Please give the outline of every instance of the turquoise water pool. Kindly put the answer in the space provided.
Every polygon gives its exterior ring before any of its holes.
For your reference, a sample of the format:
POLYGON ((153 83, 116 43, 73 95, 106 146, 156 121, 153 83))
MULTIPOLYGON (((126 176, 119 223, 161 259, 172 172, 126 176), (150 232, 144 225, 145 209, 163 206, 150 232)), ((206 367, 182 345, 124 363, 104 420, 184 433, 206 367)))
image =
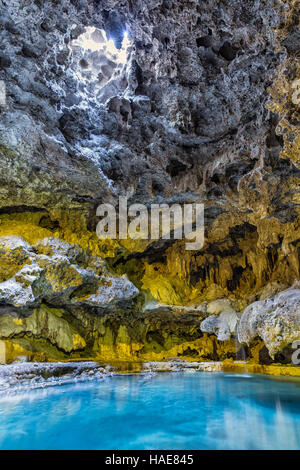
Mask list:
POLYGON ((263 376, 247 376, 206 372, 202 373, 162 373, 149 378, 140 376, 113 376, 99 382, 94 381, 80 384, 71 384, 36 390, 0 397, 0 449, 134 449, 169 449, 195 450, 200 449, 300 449, 300 382, 274 380, 263 376))

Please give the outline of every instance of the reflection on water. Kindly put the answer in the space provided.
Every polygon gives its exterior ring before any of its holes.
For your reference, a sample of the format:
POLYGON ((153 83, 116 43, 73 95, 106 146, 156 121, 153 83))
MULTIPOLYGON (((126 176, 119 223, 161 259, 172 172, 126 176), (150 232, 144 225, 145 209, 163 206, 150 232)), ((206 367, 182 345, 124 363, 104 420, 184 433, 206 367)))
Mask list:
POLYGON ((34 390, 20 395, 0 397, 0 449, 182 449, 186 450, 205 449, 300 449, 300 383, 296 381, 279 381, 260 376, 207 373, 191 374, 181 373, 154 374, 148 377, 134 376, 112 377, 100 382, 64 386, 41 390, 34 390))

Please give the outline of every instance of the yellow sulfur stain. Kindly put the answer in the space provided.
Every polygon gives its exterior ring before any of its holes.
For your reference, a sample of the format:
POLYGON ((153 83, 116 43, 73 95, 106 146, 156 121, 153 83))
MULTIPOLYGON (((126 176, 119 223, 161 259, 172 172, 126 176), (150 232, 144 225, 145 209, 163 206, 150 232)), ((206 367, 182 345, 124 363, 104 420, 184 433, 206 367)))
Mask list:
POLYGON ((78 334, 72 334, 73 342, 74 349, 78 349, 82 348, 82 349, 86 347, 86 343, 84 339, 78 334))
POLYGON ((17 344, 10 341, 4 341, 2 342, 5 346, 5 359, 4 363, 9 364, 21 357, 31 358, 32 354, 32 353, 24 349, 24 348, 17 344))
MULTIPOLYGON (((278 233, 284 233, 282 249, 278 254, 277 270, 272 273, 273 281, 284 279, 290 286, 299 273, 298 246, 292 244, 299 226, 299 219, 284 225, 274 218, 262 217, 263 211, 254 205, 258 212, 253 211, 253 222, 257 228, 257 232, 248 234, 238 242, 239 254, 224 258, 209 254, 205 251, 198 253, 196 263, 192 253, 186 251, 181 241, 174 243, 164 254, 165 259, 151 262, 141 258, 126 262, 126 256, 133 252, 142 252, 150 242, 135 242, 108 240, 100 241, 95 232, 87 229, 85 211, 73 210, 51 210, 51 221, 58 221, 58 227, 52 230, 38 225, 45 212, 0 215, 0 236, 17 235, 32 245, 44 238, 55 237, 72 244, 77 244, 83 248, 88 256, 96 255, 106 259, 119 256, 123 259, 118 268, 121 274, 126 273, 130 279, 152 299, 168 305, 189 305, 231 296, 242 311, 257 289, 265 287, 260 273, 267 272, 266 256, 261 254, 264 246, 278 243, 278 233), (227 286, 233 275, 233 266, 241 266, 244 270, 248 262, 254 269, 241 278, 240 285, 233 294, 229 292, 227 286), (199 276, 194 283, 189 282, 194 272, 199 276), (205 262, 208 266, 207 277, 203 275, 205 262)), ((44 306, 27 319, 12 319, 16 336, 23 334, 26 324, 33 335, 24 339, 23 347, 17 344, 18 338, 6 342, 6 359, 9 363, 22 354, 30 360, 96 360, 106 363, 121 362, 131 364, 149 361, 167 361, 175 357, 191 362, 219 360, 224 361, 224 371, 245 370, 245 365, 228 360, 236 355, 236 346, 233 340, 221 343, 212 335, 204 334, 201 338, 190 341, 182 338, 182 332, 171 332, 157 324, 156 328, 162 338, 162 342, 135 335, 124 325, 116 324, 106 327, 100 320, 88 319, 90 338, 86 341, 68 316, 64 319, 65 311, 44 306), (45 343, 39 343, 41 334, 45 343), (58 341, 60 350, 56 348, 58 341)), ((213 225, 209 242, 217 242, 222 250, 231 250, 230 242, 224 239, 231 226, 243 223, 240 214, 220 215, 213 225)), ((251 347, 251 361, 246 365, 248 372, 297 376, 299 368, 277 365, 265 366, 259 365, 259 354, 263 344, 259 342, 251 347)), ((80 286, 82 279, 76 269, 70 269, 59 276, 59 262, 54 267, 47 269, 45 277, 57 291, 73 286, 80 286)), ((16 274, 28 260, 22 250, 13 250, 4 255, 0 270, 3 280, 16 274)), ((194 332, 184 331, 188 338, 194 332)))
POLYGON ((21 222, 17 221, 10 221, 9 223, 5 223, 1 217, 0 220, 0 237, 7 236, 18 236, 24 238, 24 240, 31 244, 34 244, 41 239, 52 236, 52 233, 48 230, 37 226, 32 223, 21 222))
POLYGON ((250 373, 253 374, 264 374, 268 375, 281 376, 300 377, 300 367, 298 366, 277 364, 268 365, 264 365, 255 363, 249 363, 239 362, 227 360, 223 362, 222 366, 222 370, 225 372, 250 373))

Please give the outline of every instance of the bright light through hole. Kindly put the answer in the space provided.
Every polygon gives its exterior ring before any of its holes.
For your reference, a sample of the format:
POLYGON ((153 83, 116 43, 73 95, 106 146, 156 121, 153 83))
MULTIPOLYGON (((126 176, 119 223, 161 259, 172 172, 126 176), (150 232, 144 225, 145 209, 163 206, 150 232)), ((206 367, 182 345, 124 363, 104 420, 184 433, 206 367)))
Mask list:
POLYGON ((112 39, 108 40, 106 34, 104 30, 97 29, 94 27, 88 27, 84 33, 73 43, 79 46, 85 50, 93 52, 98 51, 112 57, 114 61, 121 64, 125 64, 127 59, 127 50, 131 43, 128 37, 128 33, 125 31, 121 49, 117 49, 113 40, 112 39))

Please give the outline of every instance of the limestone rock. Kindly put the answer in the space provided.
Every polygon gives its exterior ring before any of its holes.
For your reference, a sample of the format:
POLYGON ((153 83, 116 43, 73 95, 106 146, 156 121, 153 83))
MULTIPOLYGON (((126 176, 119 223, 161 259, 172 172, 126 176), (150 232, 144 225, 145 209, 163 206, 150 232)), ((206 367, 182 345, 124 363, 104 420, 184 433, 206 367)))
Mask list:
POLYGON ((218 299, 207 304, 207 312, 211 315, 218 315, 224 313, 230 314, 235 312, 229 299, 218 299))
POLYGON ((96 362, 66 363, 50 363, 46 364, 40 363, 33 363, 35 364, 21 362, 17 362, 8 366, 0 368, 0 391, 5 392, 12 389, 16 391, 21 388, 23 391, 26 386, 28 389, 43 388, 49 386, 66 384, 83 381, 94 380, 100 380, 107 376, 114 374, 109 367, 100 367, 96 362))
MULTIPOLYGON (((6 341, 17 340, 33 354, 47 348, 47 355, 93 354, 117 358, 167 358, 168 354, 212 360, 237 357, 233 340, 239 311, 251 302, 276 294, 300 277, 299 249, 300 203, 299 134, 299 81, 297 76, 298 2, 283 5, 277 1, 209 0, 205 2, 156 0, 103 0, 99 2, 64 0, 57 2, 14 0, 0 6, 0 167, 1 177, 0 200, 0 285, 0 319, 5 320, 6 341), (187 253, 181 240, 120 241, 108 240, 100 242, 96 235, 96 207, 102 202, 117 203, 120 195, 127 195, 130 203, 205 203, 205 244, 201 250, 187 253), (108 49, 105 36, 120 50, 127 29, 129 45, 121 62, 108 49), (139 292, 164 306, 150 311, 141 311, 139 292), (51 313, 38 313, 45 306, 64 311, 58 321, 51 313), (190 306, 208 302, 208 312, 193 312, 190 306), (94 50, 84 47, 84 40, 93 41, 94 50), (26 320, 22 327, 13 321, 26 320), (234 308, 225 299, 234 299, 234 308)), ((258 323, 241 329, 241 337, 248 341, 254 335, 263 337, 272 353, 291 339, 294 322, 289 302, 285 301, 288 313, 274 304, 276 297, 262 301, 274 308, 274 316, 260 313, 258 323)))
MULTIPOLYGON (((194 194, 194 199, 205 193, 205 189, 216 190, 217 174, 223 174, 231 168, 233 155, 239 171, 231 172, 232 187, 259 163, 261 155, 268 151, 265 139, 272 125, 265 109, 269 80, 281 57, 276 48, 273 31, 280 21, 280 16, 272 2, 260 0, 254 4, 231 0, 226 5, 221 1, 211 0, 205 4, 174 2, 146 2, 139 0, 133 9, 129 1, 103 1, 100 9, 96 4, 66 0, 54 6, 46 2, 29 3, 19 0, 2 8, 1 15, 3 19, 0 35, 3 52, 1 79, 5 80, 8 102, 0 118, 1 167, 4 175, 0 197, 1 203, 5 205, 44 207, 90 207, 94 202, 128 189, 128 181, 141 200, 147 201, 159 195, 165 198, 180 194, 194 194), (109 49, 103 50, 104 33, 120 47, 125 26, 131 43, 125 64, 117 66, 109 49), (85 50, 82 44, 82 35, 95 43, 96 51, 85 50), (112 150, 117 147, 129 158, 121 159, 112 150), (120 175, 113 170, 119 165, 120 175)), ((223 194, 229 186, 220 182, 220 190, 223 194)))
POLYGON ((33 314, 27 318, 23 319, 15 319, 8 315, 4 315, 0 316, 0 332, 2 339, 7 339, 11 337, 17 337, 26 334, 38 339, 43 338, 50 342, 53 345, 67 353, 71 352, 72 350, 83 349, 86 344, 85 342, 69 324, 66 320, 60 317, 61 313, 60 312, 42 305, 42 307, 35 310, 33 314))
POLYGON ((232 335, 236 333, 236 329, 238 324, 239 317, 237 312, 233 308, 229 300, 225 299, 219 299, 208 304, 207 311, 210 315, 206 319, 202 321, 200 327, 203 332, 214 333, 220 341, 228 341, 232 335))
POLYGON ((252 340, 258 336, 262 338, 271 356, 274 357, 275 353, 282 350, 286 346, 300 339, 300 290, 293 288, 282 292, 268 299, 254 303, 248 306, 244 311, 241 318, 238 329, 238 337, 240 342, 249 344, 252 340))
POLYGON ((86 299, 86 302, 92 304, 106 305, 117 302, 127 300, 125 299, 131 298, 137 295, 139 291, 128 279, 126 275, 122 275, 124 276, 118 278, 111 276, 106 276, 101 282, 97 290, 97 292, 86 299))
POLYGON ((123 309, 126 303, 138 295, 139 291, 128 279, 126 275, 116 277, 109 273, 101 258, 88 257, 81 248, 56 239, 44 239, 39 241, 34 248, 19 237, 2 237, 0 241, 0 258, 6 265, 4 282, 0 283, 0 299, 3 311, 10 306, 31 308, 39 306, 44 301, 53 306, 70 305, 84 303, 104 308, 122 301, 123 309))

